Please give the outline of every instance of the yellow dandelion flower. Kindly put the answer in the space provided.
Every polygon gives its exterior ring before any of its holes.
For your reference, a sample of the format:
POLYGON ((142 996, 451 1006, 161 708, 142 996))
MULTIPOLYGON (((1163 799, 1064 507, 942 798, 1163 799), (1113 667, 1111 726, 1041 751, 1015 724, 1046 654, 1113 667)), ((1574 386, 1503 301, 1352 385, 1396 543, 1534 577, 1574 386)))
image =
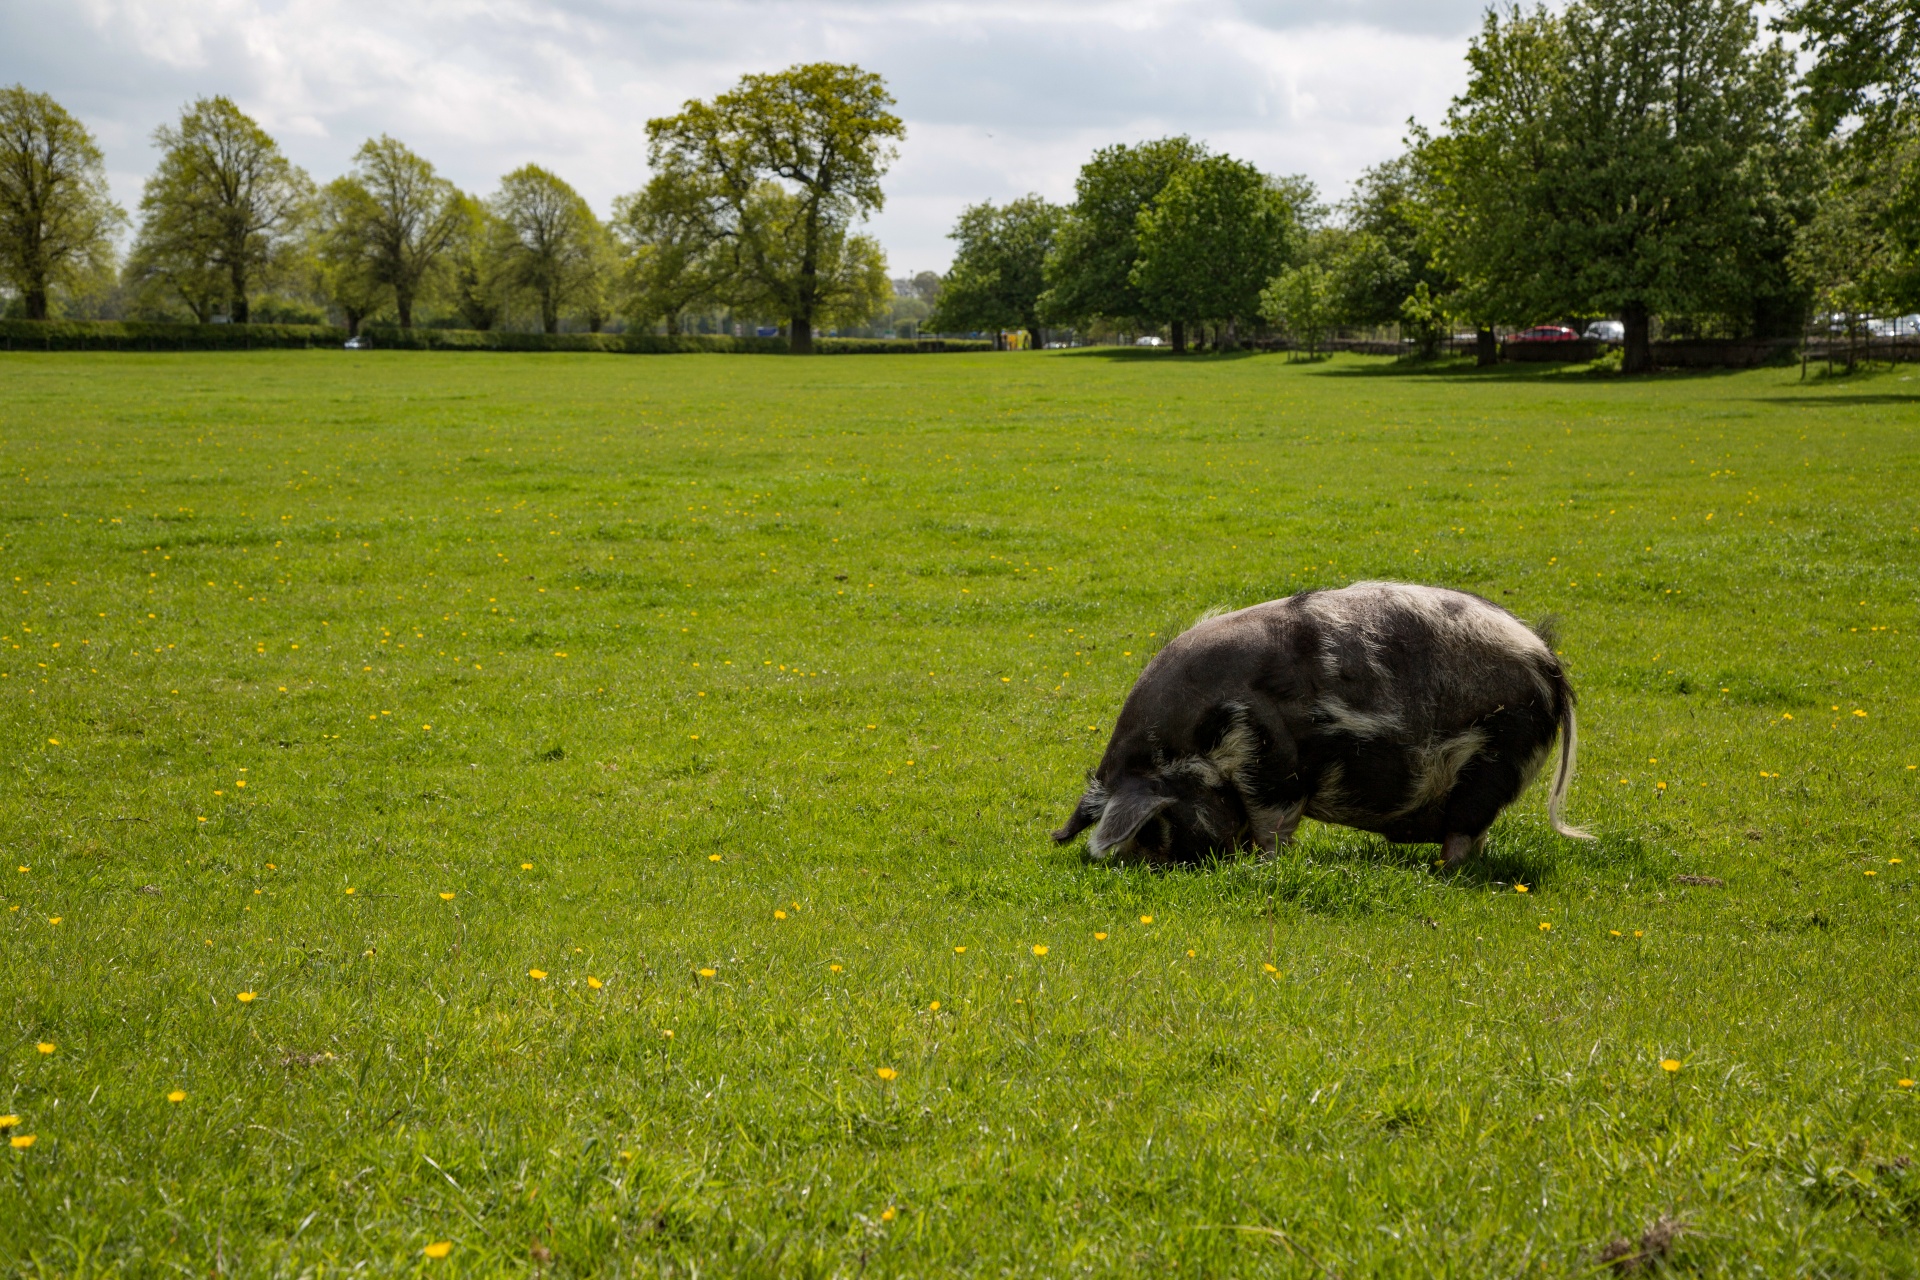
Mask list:
POLYGON ((954 947, 954 952, 957 954, 964 954, 967 949, 965 945, 959 945, 954 947))
POLYGON ((894 1080, 898 1077, 898 1073, 894 1068, 888 1067, 881 1067, 877 1069, 877 1075, 881 1080, 890 1082, 894 1080))
POLYGON ((1888 861, 1890 865, 1896 865, 1901 864, 1902 860, 1898 857, 1890 857, 1888 861))
POLYGON ((1860 709, 1856 709, 1851 712, 1854 717, 1865 718, 1869 715, 1865 710, 1860 709))
POLYGON ((10 1140, 10 1146, 15 1149, 24 1149, 32 1147, 37 1140, 37 1135, 32 1134, 14 1135, 10 1140))
POLYGON ((675 1034, 672 1029, 663 1029, 662 1034, 664 1038, 669 1040, 673 1039, 675 1034))
POLYGON ((890 1222, 896 1217, 896 1211, 893 1206, 889 1206, 881 1213, 880 1217, 883 1222, 890 1222))
POLYGON ((1644 930, 1635 930, 1632 935, 1636 938, 1640 938, 1644 937, 1644 930))
POLYGON ((1266 973, 1275 974, 1279 972, 1276 966, 1268 962, 1263 962, 1262 968, 1266 973))
POLYGON ((1877 876, 1877 872, 1873 870, 1867 870, 1863 873, 1868 877, 1872 877, 1877 876))
POLYGON ((56 1051, 56 1044, 48 1042, 39 1042, 36 1046, 39 1053, 43 1055, 50 1055, 56 1051))
POLYGON ((1516 893, 1525 894, 1530 891, 1529 886, 1522 884, 1518 884, 1514 885, 1516 893))
POLYGON ((785 910, 781 909, 776 909, 773 913, 773 917, 777 920, 783 920, 787 919, 787 914, 785 910))
POLYGON ((1791 720, 1794 718, 1791 713, 1783 713, 1782 719, 1787 720, 1791 720))
POLYGON ((524 871, 529 871, 533 869, 533 864, 530 862, 523 862, 520 868, 524 871))
POLYGON ((1149 915, 1143 915, 1139 917, 1141 925, 1150 925, 1153 921, 1153 916, 1149 915))
POLYGON ((247 1004, 253 1002, 256 997, 256 993, 250 990, 237 993, 237 999, 240 1003, 247 1004))
POLYGON ((1623 936, 1622 931, 1616 929, 1609 931, 1611 936, 1615 937, 1619 937, 1623 936))
POLYGON ((348 887, 344 890, 346 895, 351 895, 355 893, 355 889, 352 887, 348 887))
POLYGON ((444 901, 452 901, 456 895, 452 892, 440 892, 439 897, 444 901))
POLYGON ((714 978, 717 974, 717 970, 710 968, 702 968, 698 970, 698 975, 703 978, 714 978))
POLYGON ((432 1242, 422 1248, 422 1254, 431 1259, 437 1260, 446 1258, 450 1253, 453 1246, 451 1241, 447 1240, 432 1242))
POLYGON ((590 989, 597 990, 602 989, 604 985, 602 981, 592 975, 588 975, 587 979, 587 983, 590 989))
POLYGON ((529 969, 528 974, 531 979, 538 981, 542 981, 546 979, 548 975, 546 971, 538 969, 529 969))
POLYGON ((1656 782, 1656 790, 1663 791, 1667 789, 1667 783, 1664 781, 1656 782))
POLYGON ((49 924, 57 926, 62 922, 63 917, 58 916, 49 917, 49 924))
POLYGON ((937 1000, 931 1001, 929 1007, 930 1011, 938 1011, 942 1004, 937 1000))
POLYGON ((1189 958, 1195 958, 1196 954, 1196 951, 1190 948, 1186 953, 1189 958))
POLYGON ((6 1115, 0 1115, 0 1131, 8 1130, 16 1127, 21 1123, 21 1118, 17 1115, 10 1114, 6 1115))
POLYGON ((1105 941, 1108 937, 1108 933, 1096 931, 1094 935, 1096 941, 1105 941))
POLYGON ((176 1089, 170 1092, 166 1095, 166 1100, 170 1103, 178 1104, 184 1101, 187 1095, 183 1090, 176 1089))
POLYGON ((1911 1089, 1914 1085, 1914 1081, 1910 1078, 1902 1078, 1896 1081, 1897 1087, 1904 1089, 1911 1089))
POLYGON ((1044 944, 1034 944, 1031 949, 1034 956, 1043 957, 1047 955, 1049 951, 1048 946, 1044 944))
POLYGON ((843 966, 839 964, 836 963, 828 965, 830 972, 839 973, 843 971, 843 966))
POLYGON ((1679 1060, 1668 1058, 1670 1059, 1663 1059, 1660 1063, 1661 1068, 1669 1074, 1676 1073, 1680 1070, 1682 1065, 1679 1060))
POLYGON ((1551 926, 1550 922, 1542 921, 1538 926, 1540 931, 1550 931, 1552 926, 1551 926))
POLYGON ((721 855, 717 854, 710 854, 708 860, 711 862, 721 862, 721 855))

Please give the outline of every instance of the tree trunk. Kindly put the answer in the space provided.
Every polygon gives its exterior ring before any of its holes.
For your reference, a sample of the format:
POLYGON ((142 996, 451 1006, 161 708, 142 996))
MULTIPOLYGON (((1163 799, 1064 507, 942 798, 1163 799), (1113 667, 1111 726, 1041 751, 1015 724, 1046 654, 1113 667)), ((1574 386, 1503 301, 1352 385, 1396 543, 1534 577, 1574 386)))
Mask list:
POLYGON ((1622 369, 1623 374, 1642 374, 1654 372, 1650 338, 1650 315, 1644 303, 1634 302, 1623 308, 1624 342, 1622 369))
POLYGON ((814 350, 812 326, 810 316, 795 315, 790 318, 789 329, 789 348, 792 355, 812 354, 814 350))
POLYGON ((1476 328, 1476 364, 1480 367, 1488 367, 1496 365, 1499 359, 1498 344, 1494 330, 1486 325, 1476 328))
POLYGON ((245 324, 249 322, 250 314, 246 274, 243 268, 235 265, 230 272, 231 291, 229 314, 231 322, 237 324, 245 324))
POLYGON ((1186 335, 1184 321, 1174 320, 1170 326, 1173 350, 1175 354, 1183 354, 1186 350, 1186 335))
POLYGON ((1027 330, 1030 349, 1037 350, 1045 350, 1044 330, 1037 326, 1029 326, 1027 330))
POLYGON ((665 328, 668 336, 678 336, 681 332, 681 319, 679 311, 671 310, 665 314, 665 328))
POLYGON ((549 335, 557 334, 559 321, 557 305, 552 289, 542 290, 541 301, 542 324, 544 332, 549 335))
POLYGON ((409 330, 413 327, 412 318, 413 297, 411 291, 403 291, 396 288, 395 297, 400 329, 409 330))
POLYGON ((48 293, 44 286, 27 289, 24 298, 24 303, 27 319, 42 321, 48 320, 48 293))
POLYGON ((362 313, 354 309, 343 308, 347 331, 350 339, 357 336, 363 319, 362 313))

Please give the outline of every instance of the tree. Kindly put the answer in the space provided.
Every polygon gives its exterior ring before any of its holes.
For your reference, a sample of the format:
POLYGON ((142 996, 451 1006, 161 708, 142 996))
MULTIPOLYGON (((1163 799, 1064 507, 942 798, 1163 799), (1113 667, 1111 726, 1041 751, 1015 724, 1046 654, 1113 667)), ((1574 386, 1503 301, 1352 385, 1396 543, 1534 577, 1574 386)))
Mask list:
POLYGON ((1298 257, 1303 246, 1300 222, 1290 196, 1252 166, 1225 156, 1207 156, 1179 169, 1138 217, 1138 257, 1128 277, 1148 315, 1174 324, 1175 351, 1183 349, 1184 327, 1179 321, 1224 325, 1230 341, 1236 325, 1259 314, 1261 289, 1298 257))
MULTIPOLYGON (((892 295, 884 255, 875 239, 855 233, 844 223, 828 228, 827 235, 807 235, 808 201, 776 183, 764 183, 744 205, 744 223, 755 229, 751 237, 728 240, 722 300, 737 312, 755 315, 792 315, 793 296, 788 286, 805 272, 811 275, 812 298, 806 350, 811 351, 812 329, 864 325, 886 307, 892 295)), ((797 340, 789 332, 793 350, 801 350, 797 340)))
POLYGON ((763 304, 788 317, 791 350, 811 353, 813 329, 824 314, 843 307, 851 298, 836 295, 851 279, 826 270, 835 252, 845 267, 853 224, 884 206, 881 180, 906 132, 880 77, 853 66, 815 62, 770 75, 747 75, 734 89, 708 102, 689 101, 679 115, 648 121, 649 160, 656 173, 670 173, 704 194, 712 221, 727 237, 737 270, 748 279, 763 304))
POLYGON ((1788 100, 1789 60, 1777 43, 1759 48, 1751 0, 1577 0, 1562 13, 1490 13, 1469 54, 1471 84, 1449 113, 1449 136, 1433 143, 1442 202, 1449 206, 1435 251, 1471 295, 1469 311, 1518 322, 1554 314, 1618 313, 1626 325, 1625 371, 1651 369, 1651 321, 1656 315, 1719 314, 1750 328, 1761 310, 1779 311, 1778 300, 1762 296, 1779 279, 1787 242, 1778 224, 1793 214, 1797 146, 1788 100), (1753 251, 1756 229, 1770 227, 1771 262, 1753 251))
POLYGON ((557 333, 561 310, 586 291, 595 262, 597 223, 587 203, 569 185, 549 171, 531 163, 507 175, 490 203, 499 237, 496 248, 506 280, 535 299, 544 333, 557 333))
POLYGON ((297 246, 297 236, 311 204, 312 184, 305 174, 286 159, 272 138, 224 96, 196 100, 183 114, 179 126, 162 126, 154 135, 163 152, 158 170, 147 182, 141 203, 143 221, 140 236, 152 260, 207 265, 225 277, 228 311, 235 324, 248 321, 250 294, 279 256, 297 246))
POLYGON ((87 129, 50 97, 17 85, 0 89, 0 279, 19 293, 28 319, 47 320, 52 289, 106 269, 112 258, 112 237, 125 215, 109 196, 101 153, 87 129))
POLYGON ((655 175, 641 192, 616 199, 611 230, 627 255, 624 276, 627 314, 644 325, 663 320, 669 335, 681 332, 682 315, 691 308, 720 301, 727 288, 726 233, 711 215, 715 211, 700 183, 672 170, 655 175))
POLYGON ((1284 327, 1313 357, 1336 319, 1336 301, 1328 271, 1318 263, 1311 261, 1297 267, 1289 268, 1270 282, 1260 295, 1260 314, 1270 322, 1284 327))
POLYGON ((442 286, 445 297, 471 329, 487 331, 500 319, 509 285, 500 248, 512 238, 484 202, 463 193, 455 193, 456 224, 443 256, 442 286))
POLYGON ((349 220, 335 223, 336 233, 357 239, 372 279, 391 289, 401 328, 412 328, 414 305, 459 227, 462 214, 453 184, 437 176, 431 164, 386 135, 365 142, 357 152, 352 174, 339 181, 351 184, 356 196, 341 203, 337 211, 349 220))
POLYGON ((1852 131, 1853 126, 1863 126, 1869 140, 1897 128, 1920 104, 1920 0, 1800 0, 1787 6, 1778 26, 1801 37, 1802 48, 1814 57, 1803 84, 1812 124, 1823 135, 1852 131))
POLYGON ((1034 350, 1044 347, 1039 301, 1045 286, 1044 266, 1064 211, 1036 195, 1027 195, 998 208, 988 201, 965 209, 948 237, 960 245, 950 270, 940 286, 938 303, 926 323, 937 331, 1026 329, 1034 350))
MULTIPOLYGON (((1151 313, 1131 275, 1138 256, 1139 219, 1177 172, 1207 155, 1206 148, 1183 135, 1134 145, 1114 145, 1097 151, 1082 168, 1076 181, 1076 196, 1057 232, 1045 269, 1046 290, 1039 309, 1050 322, 1080 324, 1101 319, 1122 324, 1151 323, 1151 313)), ((1176 347, 1184 344, 1184 317, 1174 318, 1176 347)))
POLYGON ((319 290, 342 315, 350 337, 358 334, 361 323, 382 306, 394 290, 383 274, 379 240, 368 232, 380 216, 374 197, 356 177, 348 176, 331 181, 319 194, 312 252, 319 290))

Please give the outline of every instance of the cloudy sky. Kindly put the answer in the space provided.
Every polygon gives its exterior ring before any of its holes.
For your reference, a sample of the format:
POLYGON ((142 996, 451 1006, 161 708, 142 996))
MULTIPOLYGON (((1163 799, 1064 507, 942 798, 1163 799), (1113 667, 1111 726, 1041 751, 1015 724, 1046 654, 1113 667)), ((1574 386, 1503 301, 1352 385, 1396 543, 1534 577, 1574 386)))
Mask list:
POLYGON ((909 133, 887 185, 888 206, 873 224, 896 272, 944 268, 951 252, 945 234, 964 204, 1032 192, 1067 199, 1077 167, 1095 146, 1185 132, 1274 172, 1306 174, 1335 196, 1361 168, 1395 154, 1408 117, 1432 123, 1464 81, 1461 57, 1484 0, 578 0, 0 0, 0 81, 51 93, 96 132, 121 201, 132 211, 154 157, 149 135, 193 96, 226 93, 264 124, 297 162, 322 181, 343 171, 363 138, 386 131, 424 154, 463 187, 484 194, 508 170, 534 160, 560 172, 604 214, 613 198, 644 183, 644 121, 725 89, 740 75, 812 60, 853 61, 886 77, 909 133))

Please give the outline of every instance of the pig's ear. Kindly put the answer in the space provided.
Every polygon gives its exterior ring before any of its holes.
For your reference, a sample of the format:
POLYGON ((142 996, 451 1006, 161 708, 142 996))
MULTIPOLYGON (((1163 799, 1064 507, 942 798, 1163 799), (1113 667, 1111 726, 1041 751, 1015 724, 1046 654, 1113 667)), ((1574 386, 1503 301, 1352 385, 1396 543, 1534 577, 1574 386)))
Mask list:
POLYGON ((1057 844, 1065 844, 1100 819, 1107 799, 1105 789, 1095 780, 1089 787, 1066 822, 1062 827, 1052 833, 1051 838, 1057 844))
POLYGON ((1095 858, 1105 858, 1112 849, 1131 840, 1147 822, 1173 803, 1172 797, 1157 792, 1143 781, 1134 781, 1122 785, 1108 797, 1097 828, 1089 841, 1089 851, 1095 858))

